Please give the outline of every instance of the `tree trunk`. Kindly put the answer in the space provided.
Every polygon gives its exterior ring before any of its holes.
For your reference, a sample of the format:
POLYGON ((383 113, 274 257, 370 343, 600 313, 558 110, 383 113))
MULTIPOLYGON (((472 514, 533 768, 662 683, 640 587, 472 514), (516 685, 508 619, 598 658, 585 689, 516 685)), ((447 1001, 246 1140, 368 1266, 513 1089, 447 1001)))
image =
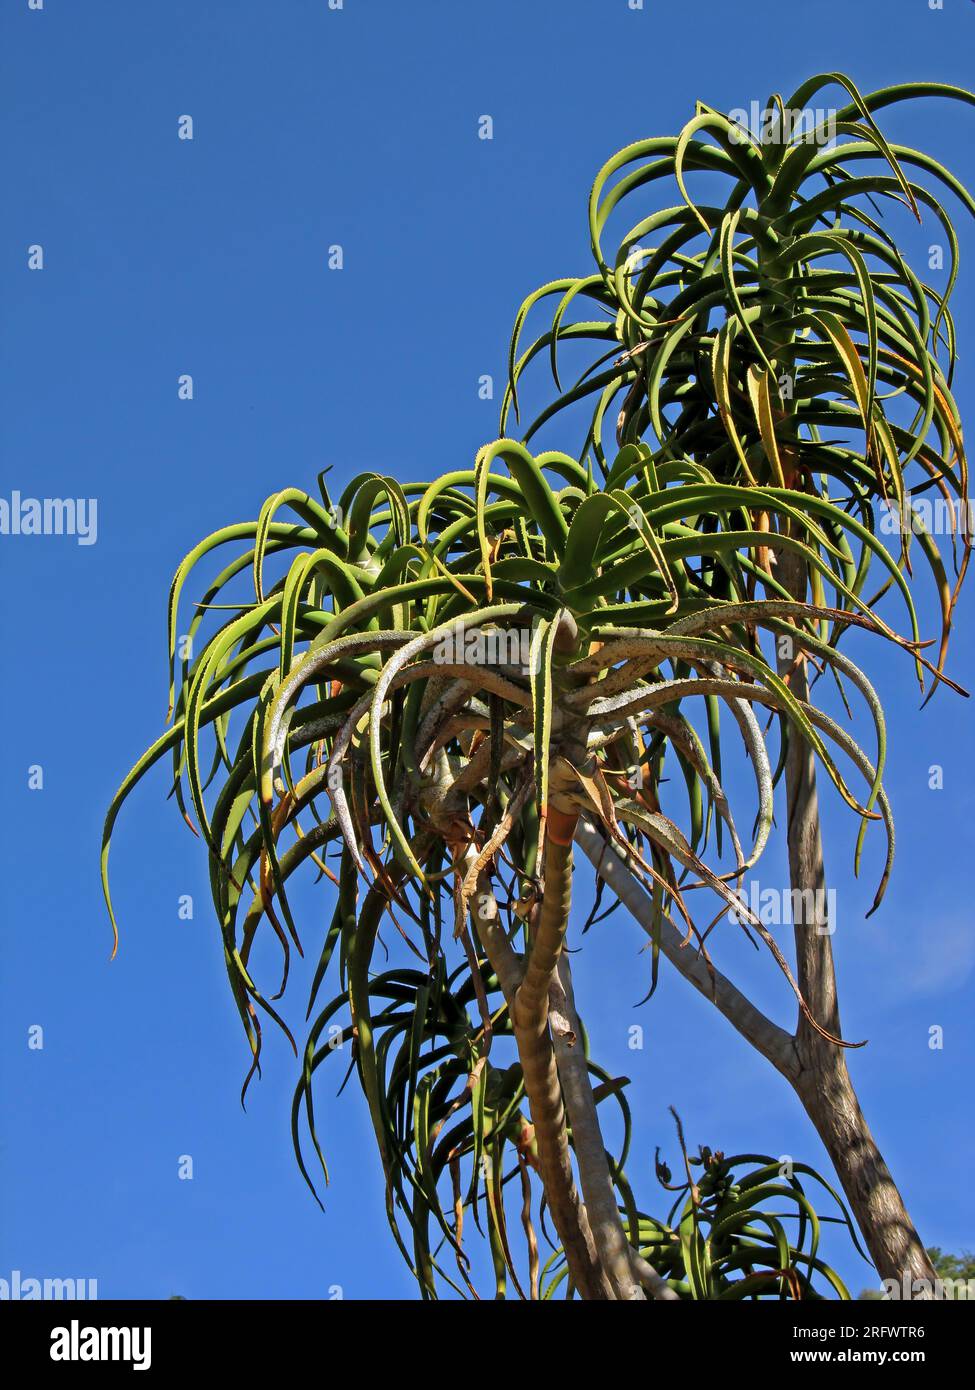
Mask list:
POLYGON ((796 1044, 800 1070, 793 1084, 828 1153, 881 1279, 895 1281, 902 1297, 916 1279, 927 1281, 923 1291, 909 1296, 931 1298, 936 1275, 889 1170, 870 1132, 851 1082, 842 1050, 818 1036, 796 1044))
POLYGON ((550 991, 550 1015, 554 1050, 565 1104, 572 1131, 572 1144, 578 1165, 582 1192, 596 1250, 617 1299, 636 1302, 644 1298, 643 1290, 634 1273, 632 1254, 620 1214, 590 1079, 581 1026, 576 1008, 569 960, 564 951, 558 960, 557 977, 550 991))
MULTIPOLYGON (((905 1278, 934 1282, 936 1275, 899 1192, 868 1127, 850 1079, 844 1050, 820 1036, 800 1013, 793 1045, 798 1069, 790 1078, 832 1161, 881 1279, 894 1280, 903 1289, 905 1278)), ((794 732, 790 740, 785 770, 788 824, 788 850, 793 901, 805 904, 802 912, 793 911, 798 985, 815 1019, 834 1036, 842 1037, 831 938, 836 923, 829 920, 814 753, 794 732)), ((780 675, 788 672, 791 691, 802 702, 810 698, 806 662, 797 663, 779 650, 780 675)), ((789 589, 801 599, 805 593, 805 575, 795 556, 781 556, 779 569, 789 589)))
MULTIPOLYGON (((550 842, 546 852, 546 887, 527 964, 516 956, 501 926, 489 872, 482 869, 470 907, 476 933, 501 986, 508 1008, 522 1069, 537 1151, 539 1174, 552 1218, 562 1242, 572 1284, 583 1300, 610 1300, 620 1296, 606 1273, 585 1206, 575 1185, 555 1044, 549 1022, 549 996, 553 984, 558 987, 558 970, 571 902, 571 847, 550 842)), ((478 857, 472 841, 463 858, 465 873, 470 871, 478 857)))

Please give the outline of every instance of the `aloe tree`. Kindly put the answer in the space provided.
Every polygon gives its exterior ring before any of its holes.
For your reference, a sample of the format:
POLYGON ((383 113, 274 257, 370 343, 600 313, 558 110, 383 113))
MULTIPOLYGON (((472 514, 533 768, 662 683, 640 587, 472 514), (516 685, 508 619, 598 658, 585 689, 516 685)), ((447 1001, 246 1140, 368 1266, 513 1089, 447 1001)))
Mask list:
MULTIPOLYGON (((368 1104, 385 1179, 390 1225, 425 1294, 474 1291, 464 1240, 465 1214, 485 1227, 498 1291, 550 1292, 562 1282, 585 1299, 810 1293, 817 1254, 772 1232, 774 1257, 730 1251, 733 1231, 751 1248, 763 1223, 744 1187, 717 1219, 690 1182, 691 1209, 674 1230, 683 1263, 664 1257, 625 1176, 630 1134, 625 1081, 600 1069, 577 1011, 566 945, 576 844, 650 938, 651 990, 662 953, 792 1080, 828 1143, 805 1072, 846 1077, 838 1017, 822 984, 830 958, 800 945, 797 971, 739 893, 771 839, 776 779, 785 767, 792 808, 808 806, 817 762, 864 832, 878 822, 888 841, 876 906, 890 875, 893 820, 882 782, 886 751, 883 709, 867 677, 836 644, 848 628, 899 647, 920 678, 943 683, 944 648, 927 660, 906 574, 910 537, 891 555, 872 523, 877 495, 904 501, 903 467, 915 461, 949 494, 966 495, 959 429, 937 346, 955 342, 947 302, 920 290, 893 250, 899 280, 869 267, 874 250, 836 233, 823 255, 849 263, 864 318, 845 271, 819 271, 811 230, 778 231, 784 179, 818 172, 737 148, 712 147, 685 135, 625 151, 615 166, 638 165, 603 201, 595 191, 597 275, 559 283, 555 327, 519 357, 513 348, 511 403, 526 362, 570 337, 607 339, 616 363, 561 395, 543 417, 596 392, 597 406, 578 458, 502 437, 481 450, 472 466, 415 484, 363 473, 333 502, 322 474, 317 497, 293 487, 269 497, 257 520, 217 530, 186 556, 169 600, 170 728, 141 758, 116 794, 105 825, 103 878, 113 824, 129 791, 159 760, 172 758, 174 800, 205 844, 228 978, 252 1054, 248 1081, 261 1065, 262 1020, 272 1019, 299 1050, 279 1005, 300 940, 293 876, 304 867, 334 882, 335 914, 318 941, 293 1119, 296 1154, 310 1186, 305 1132, 320 1162, 312 1081, 325 1060, 351 1056, 368 1104), (599 251, 600 207, 655 179, 661 161, 686 193, 685 170, 719 169, 736 179, 725 213, 683 202, 648 266, 634 274, 629 237, 612 271, 599 251), (709 934, 728 913, 771 957, 798 1004, 795 1036, 766 1018, 715 968, 709 934), (869 751, 812 699, 803 663, 812 662, 860 700, 874 746, 869 751), (722 747, 729 725, 747 750, 754 787, 743 811, 722 787, 722 747), (233 556, 206 584, 179 645, 182 591, 225 545, 233 556), (281 981, 273 994, 258 984, 256 940, 267 931, 281 948, 281 981), (611 310, 609 323, 569 323, 566 309, 581 296, 611 310), (556 1249, 543 1272, 534 1213, 537 1183, 556 1249), (617 450, 604 453, 601 417, 623 391, 617 450), (887 403, 883 388, 917 401, 921 418, 904 429, 887 403), (921 330, 935 342, 915 375, 898 363, 921 330), (518 1197, 528 1274, 519 1276, 510 1223, 518 1197), (872 440, 862 459, 843 441, 859 420, 872 440), (623 1148, 607 1145, 606 1107, 616 1107, 623 1148), (903 618, 879 610, 886 592, 901 600, 903 618), (327 1005, 318 998, 326 978, 340 987, 327 1005)), ((912 1254, 879 1234, 874 1202, 833 1142, 830 1150, 882 1277, 912 1254)), ((954 599, 932 540, 917 538, 938 582, 946 626, 954 599)), ((883 195, 904 152, 882 147, 892 170, 859 191, 831 173, 826 186, 883 195)), ((734 1184, 715 1172, 722 1204, 734 1184)))
MULTIPOLYGON (((415 486, 369 473, 353 480, 334 505, 322 476, 319 500, 294 488, 272 495, 255 521, 214 532, 183 560, 168 602, 172 725, 133 767, 109 810, 103 845, 103 875, 114 821, 127 794, 154 764, 171 755, 175 800, 206 845, 228 978, 252 1052, 251 1076, 260 1064, 263 1017, 293 1036, 277 1007, 300 939, 288 883, 308 863, 337 887, 335 914, 321 941, 307 1010, 313 1021, 294 1102, 294 1138, 303 1172, 302 1115, 319 1158, 311 1080, 350 1041, 384 1169, 390 1224, 426 1295, 443 1279, 467 1287, 461 1228, 482 1187, 499 1290, 514 1271, 505 1198, 514 1177, 522 1185, 531 1288, 539 1286, 530 1179, 537 1174, 571 1288, 587 1299, 665 1296, 625 1173, 626 1152, 609 1155, 596 1109, 607 1101, 619 1107, 628 1134, 625 1079, 608 1077, 588 1054, 566 952, 574 841, 578 840, 650 933, 654 981, 660 950, 758 1038, 782 1032, 737 998, 716 970, 687 896, 707 897, 771 953, 811 1030, 842 1047, 809 1007, 778 944, 735 892, 767 846, 773 817, 773 762, 758 713, 812 751, 856 816, 891 823, 882 785, 883 714, 868 681, 817 629, 841 621, 905 648, 906 658, 927 665, 914 639, 900 636, 858 600, 828 526, 837 522, 831 502, 807 513, 786 488, 719 485, 684 460, 654 461, 646 444, 624 446, 601 488, 576 460, 502 439, 482 449, 473 466, 415 486), (875 723, 877 752, 870 756, 828 715, 792 693, 761 644, 785 634, 857 689, 875 723), (759 514, 775 520, 774 545, 802 556, 818 574, 832 605, 750 595, 759 514), (749 751, 755 787, 746 839, 695 722, 695 707, 726 710, 749 751), (197 564, 227 544, 236 552, 199 598, 180 647, 198 649, 174 677, 181 596, 197 564), (259 987, 250 960, 264 920, 281 948, 282 978, 274 995, 259 987), (391 923, 412 959, 376 968, 382 922, 391 923), (713 824, 723 827, 733 863, 712 869, 702 856, 713 824), (337 972, 341 992, 322 1009, 319 987, 337 972), (457 1276, 446 1275, 442 1248, 456 1255, 457 1276), (514 1043, 499 1066, 494 1048, 501 1037, 514 1043), (253 597, 238 593, 249 573, 253 597)), ((864 549, 906 598, 904 579, 884 547, 866 531, 864 549)))
MULTIPOLYGON (((547 283, 524 303, 516 321, 500 432, 507 432, 525 370, 536 357, 548 356, 557 392, 522 436, 526 442, 563 411, 583 416, 582 456, 606 475, 605 420, 614 424, 618 446, 644 442, 656 467, 681 462, 701 478, 752 494, 756 485, 785 496, 843 552, 842 569, 858 610, 876 613, 883 597, 898 587, 907 601, 915 640, 913 555, 920 554, 940 605, 939 684, 956 600, 969 558, 968 475, 958 410, 954 400, 955 334, 949 303, 957 275, 958 235, 940 198, 946 192, 975 214, 975 202, 958 180, 927 153, 886 140, 873 115, 884 107, 929 96, 972 105, 970 92, 932 82, 894 86, 863 97, 849 78, 834 72, 807 80, 788 100, 771 97, 759 132, 703 103, 677 136, 640 141, 616 154, 596 177, 588 205, 594 271, 547 283), (949 257, 942 289, 922 282, 883 223, 885 208, 934 217, 949 257), (875 535, 894 531, 899 579, 871 593, 866 583, 875 535), (914 500, 927 493, 950 521, 953 577, 914 500), (577 341, 599 350, 573 384, 563 387, 559 364, 577 341), (525 320, 543 300, 556 304, 549 328, 522 346, 525 320), (631 209, 625 230, 606 248, 611 215, 631 209), (809 111, 831 89, 841 92, 842 108, 809 111)), ((770 1033, 736 1003, 732 1020, 794 1085, 832 1158, 882 1276, 932 1278, 931 1266, 860 1110, 842 1051, 823 1034, 841 1034, 830 933, 821 914, 796 928, 797 979, 820 1031, 801 1015, 793 1038, 770 1033)), ((793 737, 783 749, 792 889, 825 901, 825 877, 813 750, 793 737)), ((741 540, 750 561, 749 593, 818 601, 823 580, 812 556, 788 542, 801 534, 791 518, 755 507, 756 544, 741 540)), ((785 641, 779 649, 779 671, 798 701, 807 700, 812 649, 785 641)), ((849 626, 845 617, 820 628, 820 638, 833 650, 849 626)))

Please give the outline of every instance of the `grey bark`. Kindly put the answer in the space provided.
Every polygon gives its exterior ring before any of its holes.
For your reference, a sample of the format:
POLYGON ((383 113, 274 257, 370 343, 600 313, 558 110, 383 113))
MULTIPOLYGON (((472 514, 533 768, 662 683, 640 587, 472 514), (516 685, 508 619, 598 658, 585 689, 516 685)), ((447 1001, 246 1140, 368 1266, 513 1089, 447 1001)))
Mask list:
POLYGON ((557 966, 558 981, 550 995, 550 1019, 558 1073, 572 1134, 572 1144, 579 1170, 580 1183, 591 1230, 600 1259, 618 1300, 639 1301, 644 1297, 641 1285, 634 1275, 629 1244, 624 1231, 599 1122, 583 1045, 581 1027, 575 1005, 569 961, 563 952, 557 966))
MULTIPOLYGON (((830 1157, 882 1281, 895 1280, 902 1289, 905 1279, 926 1281, 933 1286, 936 1275, 896 1185, 865 1120, 849 1074, 845 1051, 818 1034, 800 1013, 794 1040, 795 1074, 790 1078, 830 1157)), ((798 985, 815 1019, 834 1036, 842 1037, 831 936, 836 924, 828 921, 826 882, 814 754, 805 741, 794 735, 789 742, 785 771, 788 821, 787 840, 792 890, 801 892, 808 909, 794 927, 798 985)), ((787 654, 779 654, 780 675, 789 670, 791 691, 801 702, 809 699, 806 663, 795 665, 787 654)), ((795 567, 782 566, 790 590, 805 593, 805 580, 795 567)))

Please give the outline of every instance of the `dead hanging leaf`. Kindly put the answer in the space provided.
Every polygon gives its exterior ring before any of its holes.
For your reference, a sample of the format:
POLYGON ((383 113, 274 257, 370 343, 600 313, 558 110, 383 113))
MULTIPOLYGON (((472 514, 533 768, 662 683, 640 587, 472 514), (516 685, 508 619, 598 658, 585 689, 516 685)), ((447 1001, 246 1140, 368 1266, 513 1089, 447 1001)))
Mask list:
MULTIPOLYGON (((755 553, 757 566, 773 578, 773 570, 777 563, 777 559, 773 550, 769 547, 758 546, 755 553)), ((765 533, 770 533, 771 529, 769 513, 763 510, 756 515, 756 530, 765 533)))
POLYGON ((556 761, 560 771, 575 780, 582 788, 589 806, 610 831, 619 833, 614 807, 613 796, 600 769, 596 766, 591 774, 584 773, 565 758, 561 757, 556 761))
POLYGON ((675 882, 670 882, 642 857, 619 828, 612 793, 601 770, 597 767, 592 774, 583 773, 565 759, 559 759, 565 766, 582 788, 581 802, 584 810, 592 811, 603 825, 614 843, 618 844, 629 861, 637 864, 644 874, 661 887, 665 893, 676 905, 687 927, 685 942, 689 942, 695 933, 694 925, 675 882))
POLYGON ((556 1008, 550 1005, 549 1012, 549 1019, 553 1034, 557 1037, 565 1040, 568 1046, 574 1046, 578 1038, 571 1027, 568 1018, 556 1008))

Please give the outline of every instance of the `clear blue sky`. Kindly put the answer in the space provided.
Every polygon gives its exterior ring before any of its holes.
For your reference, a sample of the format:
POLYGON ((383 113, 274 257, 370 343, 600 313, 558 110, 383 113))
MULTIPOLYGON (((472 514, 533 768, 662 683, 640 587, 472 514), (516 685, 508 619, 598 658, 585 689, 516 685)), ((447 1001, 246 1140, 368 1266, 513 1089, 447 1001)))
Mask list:
MULTIPOLYGON (((793 88, 809 73, 841 67, 864 88, 915 78, 971 83, 975 22, 971 0, 857 0, 647 3, 634 13, 624 0, 349 0, 336 12, 324 1, 69 0, 4 0, 0 28, 4 163, 0 233, 2 493, 98 498, 98 542, 1 536, 3 932, 0 996, 0 1275, 97 1277, 102 1297, 240 1297, 413 1296, 414 1286, 386 1232, 378 1163, 357 1088, 331 1101, 332 1077, 318 1093, 333 1181, 322 1216, 294 1166, 287 1123, 296 1063, 275 1038, 244 1116, 237 1100, 245 1057, 207 906, 206 861, 174 811, 163 772, 133 800, 118 830, 112 858, 123 945, 113 965, 96 869, 101 822, 113 788, 165 717, 164 602, 174 566, 197 538, 224 522, 254 516, 266 494, 289 483, 307 488, 329 463, 340 480, 369 467, 410 479, 465 465, 496 428, 496 403, 477 399, 478 376, 501 376, 513 312, 536 283, 588 267, 585 201, 594 170, 620 145, 682 126, 698 97, 726 110, 793 88), (29 245, 44 245, 44 272, 27 271, 29 245), (477 140, 477 117, 494 116, 494 142, 477 140), (331 243, 344 246, 344 271, 326 269, 331 243), (181 373, 194 376, 194 401, 176 399, 181 373), (182 894, 196 899, 195 921, 176 916, 182 894), (43 765, 44 790, 27 789, 31 764, 43 765), (176 139, 182 114, 194 119, 193 142, 176 139), (27 1049, 30 1026, 44 1027, 44 1050, 27 1049), (177 1180, 182 1154, 194 1158, 194 1180, 177 1180)), ((892 718, 890 790, 901 840, 894 880, 884 911, 864 923, 874 881, 850 877, 850 818, 827 803, 828 868, 845 908, 837 944, 846 1035, 872 1039, 851 1063, 864 1108, 927 1243, 975 1247, 975 1196, 966 1177, 972 1145, 971 705, 944 694, 921 715, 903 664, 877 654, 871 663, 892 718), (945 765, 945 790, 928 791, 930 764, 945 765), (944 1050, 928 1049, 930 1026, 944 1027, 944 1050)), ((826 1160, 790 1089, 669 969, 651 1005, 634 1014, 647 974, 639 933, 618 921, 577 964, 577 991, 605 1064, 629 1075, 638 1128, 631 1178, 650 1193, 653 1145, 675 1157, 667 1104, 678 1104, 691 1142, 826 1160), (628 1052, 625 1028, 637 1020, 648 1030, 644 1052, 628 1052)), ((890 113, 885 128, 931 150, 975 186, 975 114, 928 103, 917 115, 890 113)), ((962 222, 960 404, 973 409, 975 236, 962 222)), ((731 941, 717 959, 753 982, 761 1004, 791 1022, 790 998, 767 959, 753 961, 731 941)), ((955 636, 952 675, 975 685, 970 594, 955 636)), ((857 1290, 870 1272, 836 1244, 836 1260, 857 1290)))

